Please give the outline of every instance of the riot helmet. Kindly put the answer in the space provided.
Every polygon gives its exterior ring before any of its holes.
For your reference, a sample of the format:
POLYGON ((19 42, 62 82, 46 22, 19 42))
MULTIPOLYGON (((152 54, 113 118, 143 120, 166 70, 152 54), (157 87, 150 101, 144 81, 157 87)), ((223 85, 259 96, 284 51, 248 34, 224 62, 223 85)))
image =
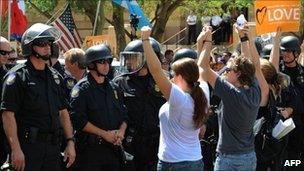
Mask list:
POLYGON ((281 41, 281 49, 282 51, 286 51, 297 52, 299 54, 301 50, 300 45, 299 39, 297 37, 293 36, 285 36, 287 37, 283 37, 281 41))
POLYGON ((113 55, 112 57, 111 49, 104 43, 102 44, 95 45, 87 49, 85 53, 85 62, 86 66, 90 65, 90 64, 95 62, 96 61, 104 59, 110 59, 110 65, 113 59, 113 55))
POLYGON ((102 63, 106 62, 110 65, 111 65, 113 58, 111 51, 111 50, 105 43, 101 44, 95 45, 87 49, 85 53, 85 65, 89 70, 93 70, 97 72, 98 76, 107 76, 104 74, 100 73, 97 69, 97 63, 102 63))
MULTIPOLYGON (((136 39, 138 40, 134 40, 128 43, 123 52, 120 53, 120 67, 119 72, 123 74, 131 74, 136 73, 140 70, 142 69, 146 62, 145 58, 143 54, 144 50, 143 49, 143 44, 142 40, 136 39)), ((162 61, 162 56, 163 58, 161 51, 161 47, 158 41, 150 37, 149 40, 151 44, 153 49, 160 61, 162 61)))
MULTIPOLYGON (((22 54, 26 57, 33 55, 44 60, 48 60, 51 55, 51 54, 46 56, 42 56, 33 50, 33 46, 36 45, 41 45, 42 42, 48 42, 48 43, 53 49, 53 43, 59 40, 61 36, 61 32, 57 29, 55 27, 39 23, 36 23, 26 30, 22 37, 21 42, 22 54)), ((51 52, 53 52, 53 51, 51 48, 51 52)))
POLYGON ((273 44, 267 44, 267 45, 263 47, 262 52, 262 53, 261 57, 265 59, 269 59, 270 58, 270 54, 272 50, 273 46, 273 44))
POLYGON ((179 50, 175 52, 172 63, 173 63, 178 60, 181 59, 186 58, 190 58, 196 60, 197 58, 197 52, 191 49, 187 48, 182 48, 184 49, 179 49, 179 50))

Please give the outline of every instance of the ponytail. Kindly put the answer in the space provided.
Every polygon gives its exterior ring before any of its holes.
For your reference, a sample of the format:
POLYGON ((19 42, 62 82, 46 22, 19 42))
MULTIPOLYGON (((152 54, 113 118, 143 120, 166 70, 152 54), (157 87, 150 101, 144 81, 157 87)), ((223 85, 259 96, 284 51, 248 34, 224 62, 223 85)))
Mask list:
POLYGON ((193 117, 194 125, 195 128, 200 128, 206 121, 208 117, 207 100, 205 95, 203 91, 199 86, 199 82, 195 82, 192 89, 191 96, 193 98, 194 102, 194 113, 193 117))

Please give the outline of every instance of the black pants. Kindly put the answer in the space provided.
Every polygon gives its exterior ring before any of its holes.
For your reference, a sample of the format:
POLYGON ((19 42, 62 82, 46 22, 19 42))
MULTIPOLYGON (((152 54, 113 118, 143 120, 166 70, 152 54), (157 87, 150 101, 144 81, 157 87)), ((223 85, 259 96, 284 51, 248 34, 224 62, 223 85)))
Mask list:
POLYGON ((120 161, 117 153, 112 149, 103 145, 95 144, 89 144, 84 145, 81 145, 81 147, 78 146, 75 166, 73 170, 76 171, 100 171, 102 170, 117 171, 121 170, 120 161))
POLYGON ((156 170, 157 166, 158 158, 157 156, 159 143, 159 135, 154 136, 150 135, 152 136, 136 136, 132 145, 128 147, 125 147, 126 152, 127 151, 134 156, 132 168, 128 168, 127 170, 145 171, 149 171, 156 170))
POLYGON ((0 133, 0 166, 5 162, 7 158, 7 153, 8 155, 7 150, 8 152, 6 141, 5 142, 6 138, 5 135, 0 133))
POLYGON ((0 119, 0 168, 2 164, 6 161, 8 152, 8 148, 7 144, 8 145, 6 140, 6 136, 4 131, 2 122, 1 120, 1 116, 0 119))
POLYGON ((190 45, 193 41, 195 44, 196 40, 196 25, 188 25, 188 45, 190 45))
POLYGON ((25 142, 21 140, 21 148, 25 156, 25 170, 28 171, 41 171, 39 170, 48 171, 61 171, 62 169, 62 163, 59 144, 55 145, 51 143, 43 142, 25 142))

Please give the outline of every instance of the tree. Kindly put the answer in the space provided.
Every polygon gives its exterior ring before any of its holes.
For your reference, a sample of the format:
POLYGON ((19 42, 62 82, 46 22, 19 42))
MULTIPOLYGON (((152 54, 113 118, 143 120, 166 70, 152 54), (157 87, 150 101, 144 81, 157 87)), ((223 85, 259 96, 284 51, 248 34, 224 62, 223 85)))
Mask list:
MULTIPOLYGON (((99 0, 91 0, 87 1, 81 0, 69 0, 72 2, 78 7, 78 9, 85 13, 89 18, 91 22, 93 27, 94 27, 95 19, 96 12, 99 0)), ((97 23, 96 27, 97 26, 95 33, 93 33, 93 35, 97 35, 102 34, 103 29, 105 24, 105 6, 106 1, 104 0, 100 0, 100 4, 99 11, 100 9, 98 16, 97 23)))
POLYGON ((159 41, 161 41, 165 30, 166 25, 170 17, 174 11, 180 7, 185 11, 192 10, 198 14, 205 15, 210 15, 216 13, 222 14, 224 11, 220 9, 224 4, 228 10, 231 10, 237 8, 247 7, 251 5, 253 1, 251 0, 214 0, 210 1, 204 0, 157 0, 151 1, 137 0, 142 7, 146 13, 152 18, 151 23, 153 24, 152 31, 152 36, 159 41), (151 17, 151 11, 154 11, 154 15, 151 17))
POLYGON ((117 54, 119 54, 119 52, 123 51, 123 50, 126 45, 125 33, 124 26, 123 9, 123 8, 117 5, 112 2, 113 8, 113 23, 116 35, 117 49, 117 54))
MULTIPOLYGON (((153 3, 157 4, 154 16, 155 17, 151 20, 154 21, 151 34, 156 40, 161 41, 165 30, 165 28, 169 18, 176 9, 181 5, 184 0, 161 0, 156 3, 155 2, 153 3)), ((145 2, 141 2, 142 4, 145 2)))
MULTIPOLYGON (((29 10, 34 9, 44 16, 49 19, 56 13, 56 11, 54 12, 55 7, 57 7, 60 1, 61 3, 64 1, 56 0, 47 0, 43 1, 39 0, 27 0, 26 2, 29 9, 29 10)), ((96 12, 99 0, 91 0, 87 1, 79 0, 69 0, 66 2, 70 2, 72 6, 73 11, 80 12, 84 13, 85 15, 89 17, 90 20, 93 28, 94 25, 96 12)), ((106 2, 105 0, 101 0, 100 2, 100 9, 97 22, 97 27, 95 32, 94 35, 98 34, 102 34, 103 29, 105 21, 105 9, 106 2)))

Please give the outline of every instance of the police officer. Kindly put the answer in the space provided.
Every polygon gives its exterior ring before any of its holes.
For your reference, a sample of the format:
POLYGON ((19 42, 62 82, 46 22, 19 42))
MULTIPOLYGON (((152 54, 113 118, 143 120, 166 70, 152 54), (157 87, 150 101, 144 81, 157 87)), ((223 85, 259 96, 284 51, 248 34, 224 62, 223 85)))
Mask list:
MULTIPOLYGON (((285 159, 294 159, 303 161, 304 129, 303 117, 304 113, 303 107, 304 103, 304 67, 297 63, 297 59, 301 51, 300 47, 300 43, 298 38, 294 36, 287 36, 282 38, 281 42, 282 58, 283 63, 280 68, 282 72, 290 76, 292 86, 295 88, 295 93, 301 97, 302 101, 298 101, 295 107, 295 111, 293 111, 292 118, 295 123, 296 127, 289 135, 289 141, 286 149, 286 153, 285 159)), ((296 167, 290 169, 294 170, 297 169, 302 170, 304 165, 302 163, 301 167, 296 167)))
POLYGON ((89 71, 90 72, 73 87, 71 94, 71 114, 73 123, 76 130, 77 150, 77 156, 75 170, 83 171, 84 170, 119 170, 122 154, 123 154, 120 147, 124 138, 125 130, 127 126, 126 119, 126 112, 121 99, 122 94, 120 92, 117 86, 107 78, 107 75, 113 58, 110 49, 105 44, 101 44, 90 47, 85 54, 86 65, 89 71))
MULTIPOLYGON (((166 102, 159 89, 148 70, 143 55, 143 48, 141 40, 132 40, 125 48, 120 56, 121 64, 121 70, 124 74, 114 79, 114 80, 122 89, 124 93, 124 101, 127 108, 129 120, 128 134, 126 137, 124 146, 126 150, 134 156, 134 160, 135 168, 130 168, 133 170, 156 170, 156 167, 158 159, 157 155, 158 151, 159 137, 159 123, 158 114, 160 107, 166 102)), ((150 41, 155 52, 159 58, 162 58, 160 46, 156 40, 151 38, 150 41)))
POLYGON ((281 47, 284 65, 280 66, 283 73, 285 73, 291 77, 291 81, 293 82, 295 86, 302 90, 302 96, 304 92, 304 67, 299 64, 298 65, 297 59, 299 56, 301 52, 299 39, 297 37, 293 36, 287 36, 282 38, 281 43, 281 47))
POLYGON ((65 92, 68 98, 70 97, 70 93, 72 89, 77 82, 84 77, 86 73, 85 62, 85 52, 81 49, 77 48, 73 48, 64 53, 65 65, 64 82, 64 86, 65 92))
MULTIPOLYGON (((5 65, 8 61, 8 59, 12 50, 8 40, 1 36, 0 39, 0 86, 2 87, 3 83, 3 78, 7 72, 5 65)), ((3 129, 2 118, 0 121, 0 166, 6 161, 7 155, 7 151, 5 138, 5 134, 3 129)), ((2 94, 2 88, 0 90, 0 94, 2 94)))
POLYGON ((53 27, 43 24, 38 23, 31 26, 23 35, 21 43, 23 55, 28 59, 24 64, 17 65, 6 74, 3 89, 3 93, 1 106, 3 123, 5 132, 10 145, 11 153, 10 159, 12 167, 16 170, 29 170, 33 171, 44 170, 60 170, 61 164, 59 137, 60 122, 65 134, 68 142, 65 151, 64 159, 67 163, 66 167, 68 167, 74 162, 75 156, 74 142, 72 126, 70 120, 69 115, 66 109, 67 104, 64 98, 62 89, 60 85, 62 80, 58 72, 47 66, 45 61, 49 59, 52 45, 60 36, 60 32, 53 27))

